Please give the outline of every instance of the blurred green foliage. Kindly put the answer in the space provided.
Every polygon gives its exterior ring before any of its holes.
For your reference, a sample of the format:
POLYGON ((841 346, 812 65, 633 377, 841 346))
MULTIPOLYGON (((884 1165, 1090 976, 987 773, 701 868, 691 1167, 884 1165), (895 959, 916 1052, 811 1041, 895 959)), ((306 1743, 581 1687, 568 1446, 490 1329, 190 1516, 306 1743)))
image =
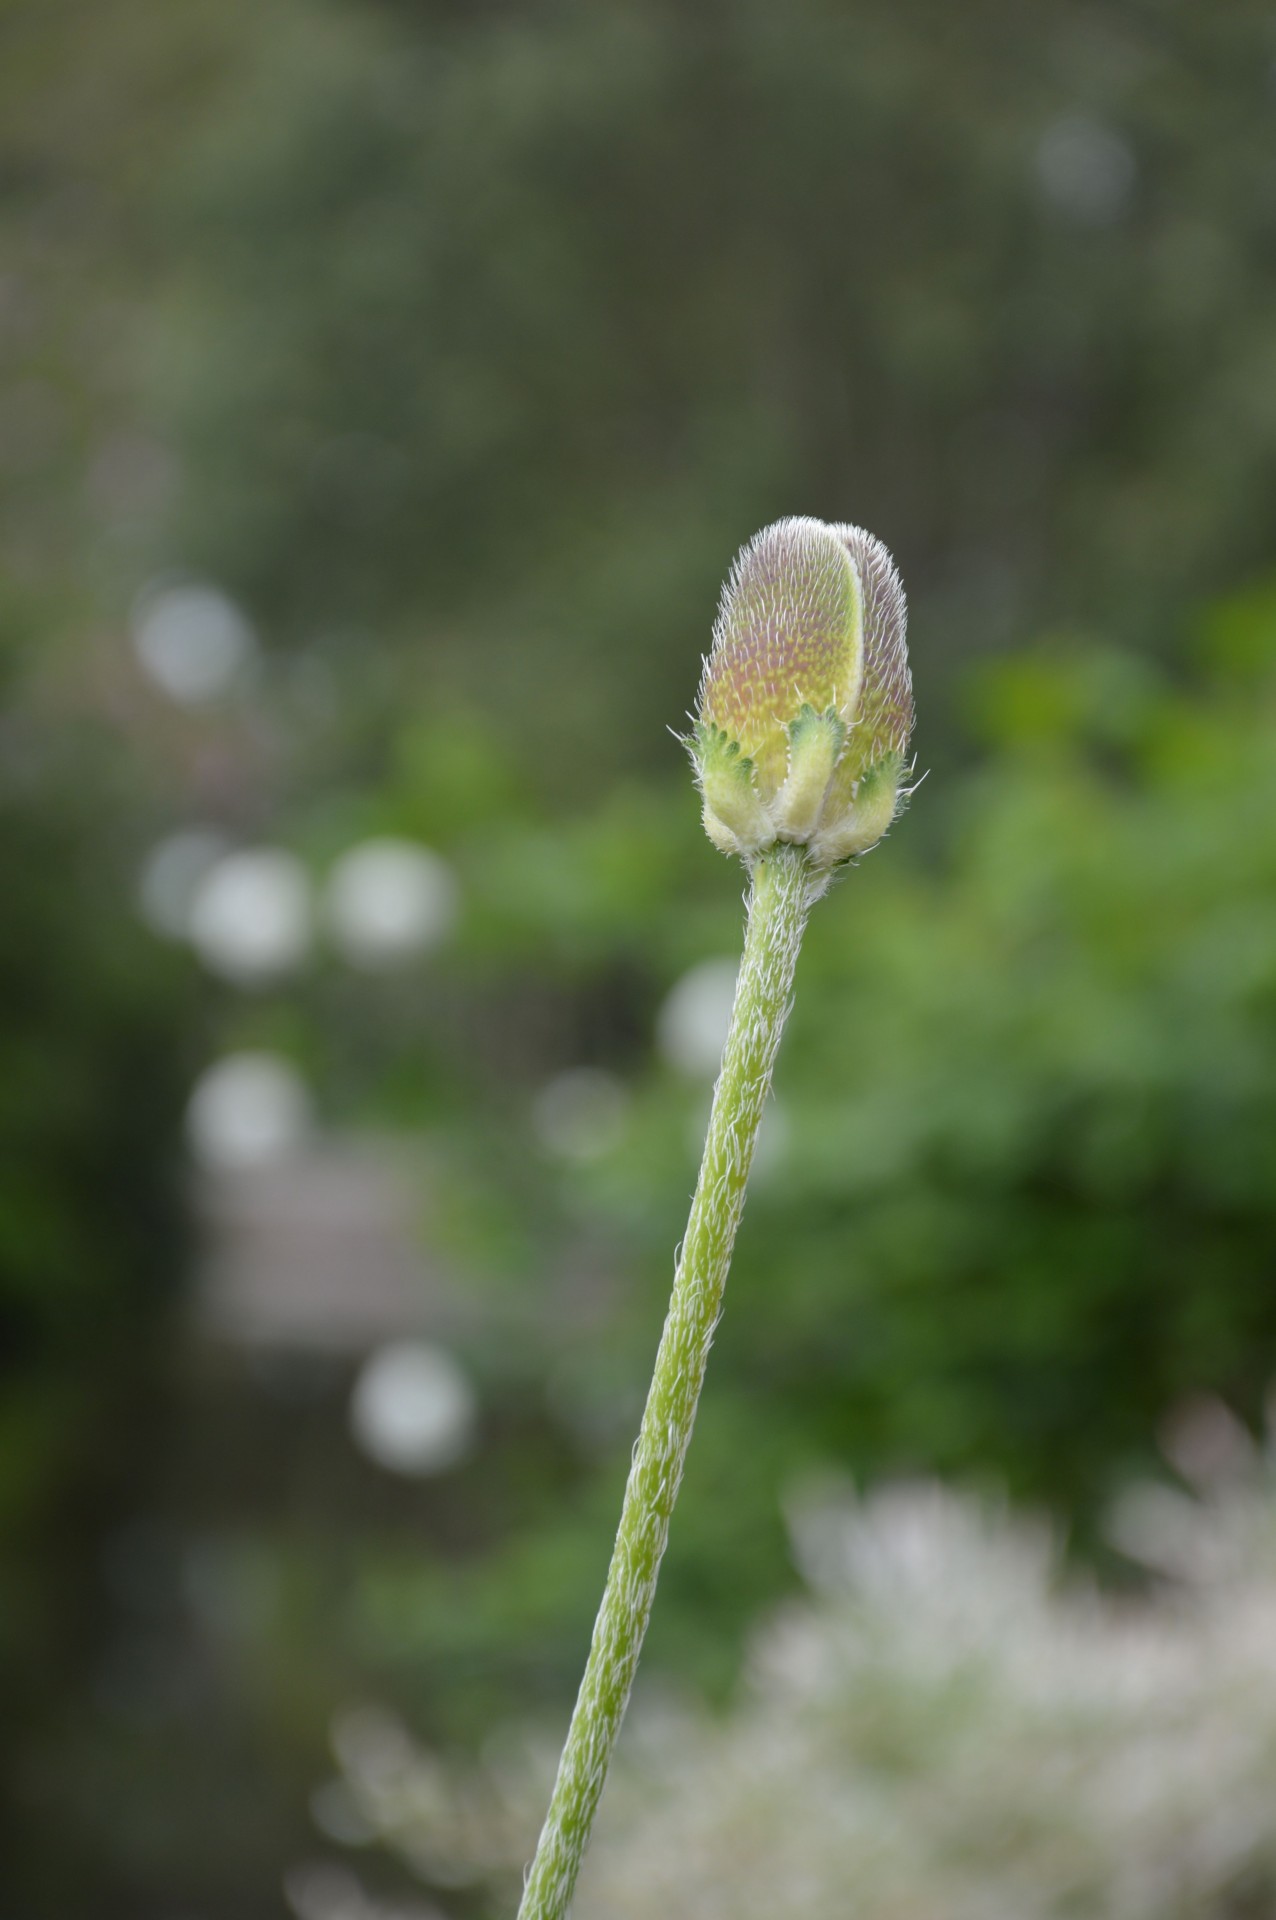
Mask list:
POLYGON ((871 523, 896 554, 912 595, 930 752, 943 745, 954 662, 1062 620, 1163 649, 1184 603, 1267 561, 1276 485, 1276 417, 1270 407, 1276 176, 1268 159, 1273 28, 1257 0, 1112 9, 811 0, 691 9, 664 0, 463 9, 276 2, 234 36, 210 109, 163 188, 162 246, 141 383, 151 419, 185 477, 155 550, 224 581, 294 647, 337 633, 429 649, 436 698, 451 684, 534 733, 542 777, 571 799, 615 765, 650 764, 688 697, 685 663, 701 647, 725 556, 756 526, 795 509, 871 523))
MULTIPOLYGON (((1260 591, 1211 613, 1200 665, 1177 682, 1132 657, 1060 639, 977 681, 971 707, 988 749, 977 771, 923 788, 914 806, 941 810, 932 863, 909 848, 912 817, 814 915, 776 1086, 783 1123, 749 1204, 652 1638, 653 1655, 710 1680, 728 1676, 735 1631, 788 1577, 779 1524, 781 1489, 795 1471, 832 1458, 867 1477, 926 1468, 997 1482, 1075 1519, 1085 1543, 1120 1477, 1150 1460, 1157 1423, 1186 1392, 1207 1386, 1256 1419, 1276 1354, 1276 1300, 1269 1285, 1276 1088, 1276 607, 1260 591)), ((707 1087, 648 1064, 638 1068, 629 1133, 615 1151, 558 1177, 564 1244, 581 1235, 633 1276, 606 1325, 571 1326, 542 1251, 543 1282, 523 1307, 532 1373, 552 1372, 558 1399, 587 1432, 612 1410, 611 1464, 595 1506, 537 1526, 474 1571, 449 1629, 429 1570, 408 1577, 398 1612, 415 1657, 490 1659, 488 1636, 542 1657, 585 1538, 600 1562, 687 1203, 707 1087)), ((514 956, 506 991, 524 996, 573 960, 572 997, 585 1005, 637 968, 668 986, 688 960, 737 951, 736 877, 720 887, 690 832, 694 804, 686 787, 670 789, 663 831, 631 795, 555 840, 552 884, 541 865, 542 830, 508 822, 459 856, 476 901, 461 962, 514 956), (606 869, 631 872, 633 885, 607 888, 606 869)), ((571 1627, 583 1632, 593 1589, 583 1567, 571 1627)), ((633 1072, 622 1045, 587 1058, 633 1072)), ((512 1280, 527 1296, 525 1246, 512 1280)))

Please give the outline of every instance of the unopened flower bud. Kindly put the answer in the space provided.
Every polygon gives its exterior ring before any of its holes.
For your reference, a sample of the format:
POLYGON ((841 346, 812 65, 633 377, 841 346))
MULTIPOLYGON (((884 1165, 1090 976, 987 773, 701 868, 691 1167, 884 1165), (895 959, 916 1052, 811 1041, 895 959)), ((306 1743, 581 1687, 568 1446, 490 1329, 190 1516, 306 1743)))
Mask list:
POLYGON ((724 590, 699 693, 698 718, 690 743, 703 796, 705 829, 718 847, 751 861, 778 840, 805 844, 814 867, 831 868, 875 845, 898 812, 914 708, 905 639, 906 605, 900 578, 884 545, 861 528, 791 517, 763 530, 740 552, 724 590))

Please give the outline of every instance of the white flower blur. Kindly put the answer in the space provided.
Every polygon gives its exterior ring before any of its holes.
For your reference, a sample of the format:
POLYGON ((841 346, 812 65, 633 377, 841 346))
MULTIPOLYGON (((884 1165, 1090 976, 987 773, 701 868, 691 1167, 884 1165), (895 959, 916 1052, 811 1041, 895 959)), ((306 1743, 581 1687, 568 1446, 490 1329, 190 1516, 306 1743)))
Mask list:
POLYGON ((188 916, 189 938, 207 969, 240 986, 261 986, 297 968, 307 957, 313 928, 309 878, 299 859, 281 848, 265 847, 232 852, 214 863, 195 888, 188 916))
MULTIPOLYGON (((1057 1920, 1084 1913, 1125 1920, 1219 1920, 1250 1889, 1254 1913, 1268 1913, 1276 1875, 1276 1469, 1255 1459, 1214 1479, 1201 1499, 1160 1489, 1174 1504, 1171 1525, 1119 1530, 1127 1545, 1148 1544, 1176 1584, 1110 1599, 1077 1579, 1064 1583, 1052 1532, 930 1485, 897 1487, 859 1504, 844 1488, 798 1492, 791 1515, 798 1558, 814 1592, 776 1617, 755 1640, 743 1694, 730 1716, 684 1709, 645 1717, 639 1695, 572 1909, 578 1920, 806 1919, 1057 1920)), ((400 1753, 392 1778, 349 1767, 350 1791, 389 1844, 433 1878, 487 1881, 494 1904, 512 1904, 534 1842, 555 1754, 508 1743, 482 1779, 422 1751, 400 1753)))
POLYGON ((287 1159, 304 1143, 311 1126, 311 1103, 303 1080, 286 1059, 266 1051, 246 1051, 227 1056, 207 1067, 196 1083, 188 1103, 186 1121, 188 1144, 197 1163, 207 1171, 217 1173, 245 1171, 287 1159))
POLYGON ((458 913, 458 887, 450 866, 430 849, 408 840, 379 837, 352 848, 336 863, 328 880, 324 904, 325 920, 334 943, 350 964, 370 969, 387 968, 412 960, 438 946, 452 932, 458 913))
POLYGON ((202 881, 228 848, 224 836, 212 829, 183 829, 164 837, 147 855, 138 882, 138 902, 142 916, 153 931, 169 939, 184 940, 189 937, 191 908, 202 881))
POLYGON ((667 995, 657 1015, 657 1044, 664 1059, 690 1078, 714 1078, 718 1072, 729 1027, 737 976, 737 961, 717 957, 697 964, 681 977, 667 995))
POLYGON ((155 586, 140 595, 133 615, 132 640, 139 663, 152 684, 178 705, 198 706, 227 694, 257 651, 254 633, 240 609, 220 590, 200 583, 155 586))
POLYGON ((417 1341, 397 1341, 380 1348, 366 1361, 355 1383, 350 1406, 351 1429, 361 1450, 378 1465, 393 1472, 424 1477, 446 1471, 464 1459, 473 1446, 477 1417, 477 1402, 468 1378, 451 1354, 437 1346, 417 1341))
POLYGON ((1114 225, 1128 211, 1136 183, 1137 165, 1130 144, 1119 132, 1083 114, 1071 114, 1053 121, 1041 136, 1036 153, 1036 174, 1042 193, 1061 213, 1078 224, 1099 227, 1114 225))

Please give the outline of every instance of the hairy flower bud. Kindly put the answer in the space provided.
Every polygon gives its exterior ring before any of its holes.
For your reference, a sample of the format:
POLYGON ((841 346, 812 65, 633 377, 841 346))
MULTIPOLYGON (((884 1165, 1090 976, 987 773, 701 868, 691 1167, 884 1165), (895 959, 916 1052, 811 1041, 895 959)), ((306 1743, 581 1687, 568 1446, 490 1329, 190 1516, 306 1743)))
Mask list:
POLYGON ((690 743, 703 798, 705 831, 719 848, 750 861, 778 840, 806 844, 812 865, 828 869, 868 849, 882 836, 898 811, 914 705, 905 642, 906 608, 902 584, 886 547, 861 528, 792 517, 762 530, 739 554, 725 585, 699 692, 697 721, 690 743))

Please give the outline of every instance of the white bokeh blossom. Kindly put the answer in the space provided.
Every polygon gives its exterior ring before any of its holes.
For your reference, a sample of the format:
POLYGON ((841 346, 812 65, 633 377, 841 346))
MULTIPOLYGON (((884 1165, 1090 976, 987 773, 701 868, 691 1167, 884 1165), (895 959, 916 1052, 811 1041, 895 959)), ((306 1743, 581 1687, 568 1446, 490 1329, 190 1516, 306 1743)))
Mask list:
MULTIPOLYGON (((795 1554, 811 1588, 757 1636, 742 1696, 728 1718, 637 1703, 579 1886, 573 1920, 763 1920, 798 1912, 806 1919, 1059 1920, 1085 1912, 1116 1920, 1219 1920, 1224 1914, 1273 1911, 1276 1889, 1276 1471, 1234 1447, 1207 1487, 1126 1495, 1112 1518, 1117 1541, 1154 1562, 1159 1579, 1138 1598, 1105 1596, 1081 1580, 1064 1581, 1052 1530, 926 1484, 897 1487, 858 1503, 846 1490, 799 1490, 789 1511, 795 1554)), ((551 1753, 509 1734, 485 1772, 457 1769, 414 1747, 401 1728, 392 1771, 369 1769, 345 1746, 350 1793, 385 1840, 436 1878, 488 1883, 497 1902, 509 1899, 534 1834, 551 1753)))

